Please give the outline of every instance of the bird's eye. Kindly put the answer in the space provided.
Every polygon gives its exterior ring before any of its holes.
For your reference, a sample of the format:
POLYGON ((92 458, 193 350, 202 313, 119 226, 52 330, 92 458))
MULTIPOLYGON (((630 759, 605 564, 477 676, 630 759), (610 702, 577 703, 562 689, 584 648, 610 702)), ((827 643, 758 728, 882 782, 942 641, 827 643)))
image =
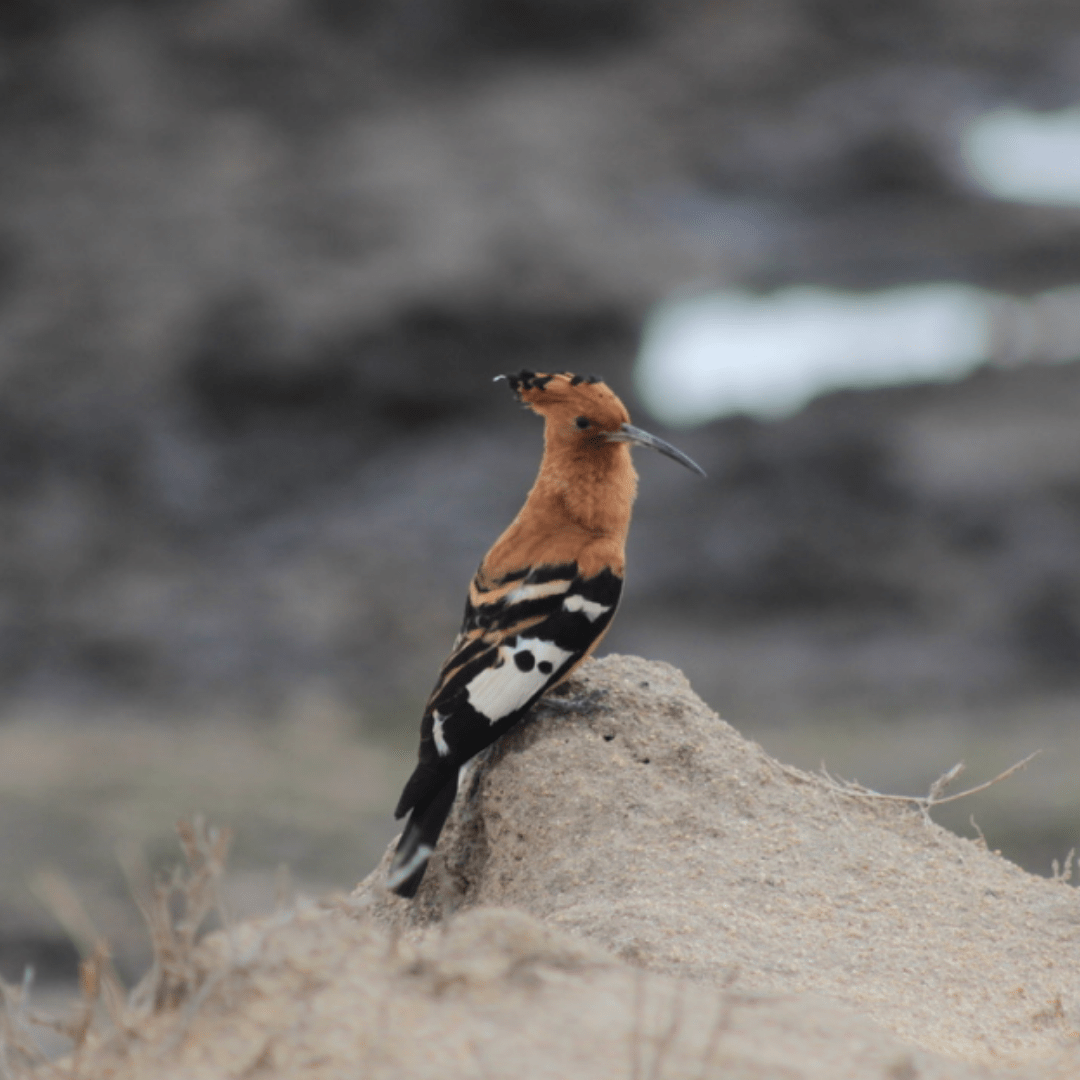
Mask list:
POLYGON ((582 430, 586 429, 590 426, 591 422, 586 416, 578 416, 574 422, 577 428, 582 430))

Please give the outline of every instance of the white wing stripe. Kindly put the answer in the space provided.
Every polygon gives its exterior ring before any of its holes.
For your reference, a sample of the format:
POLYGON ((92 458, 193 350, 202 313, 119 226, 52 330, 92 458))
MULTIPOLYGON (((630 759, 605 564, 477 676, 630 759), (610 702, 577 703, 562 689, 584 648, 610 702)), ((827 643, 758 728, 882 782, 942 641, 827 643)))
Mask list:
POLYGON ((506 602, 511 605, 521 602, 535 600, 557 595, 565 592, 571 587, 572 579, 558 579, 553 581, 537 584, 521 585, 510 593, 506 598, 506 602))
POLYGON ((572 652, 560 648, 553 643, 539 638, 519 637, 513 646, 505 645, 499 648, 500 665, 486 668, 475 676, 467 687, 468 699, 473 708, 488 719, 489 723, 494 723, 524 706, 527 701, 543 688, 572 652))
POLYGON ((611 605, 604 605, 575 594, 566 598, 563 602, 563 609, 568 612, 582 612, 590 621, 594 621, 607 611, 611 610, 611 605))
POLYGON ((426 865, 433 852, 433 848, 425 844, 421 844, 410 859, 405 864, 390 872, 387 879, 387 887, 392 890, 409 878, 421 865, 426 865))
POLYGON ((444 729, 444 722, 446 718, 436 710, 433 714, 433 726, 432 731, 433 737, 438 754, 443 757, 447 756, 450 752, 450 748, 445 738, 444 729))

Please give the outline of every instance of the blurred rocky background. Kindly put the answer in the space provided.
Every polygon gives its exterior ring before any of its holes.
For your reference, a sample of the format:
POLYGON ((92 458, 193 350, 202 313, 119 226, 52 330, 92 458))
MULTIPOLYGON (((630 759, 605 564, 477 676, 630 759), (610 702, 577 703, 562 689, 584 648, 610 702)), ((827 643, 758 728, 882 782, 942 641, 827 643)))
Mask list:
POLYGON ((961 134, 976 115, 1006 103, 1053 110, 1080 100, 1080 7, 1060 0, 573 0, 17 0, 0 8, 0 976, 71 971, 49 865, 66 873, 132 973, 139 953, 112 848, 129 843, 170 859, 169 822, 199 808, 237 829, 237 908, 272 906, 274 866, 285 862, 301 887, 348 887, 371 867, 394 830, 388 816, 412 755, 419 709, 455 631, 469 574, 528 489, 540 452, 540 428, 491 377, 524 367, 601 373, 627 400, 637 423, 668 436, 707 468, 707 482, 644 454, 626 600, 606 648, 674 662, 723 716, 788 761, 837 771, 887 790, 920 792, 960 757, 981 781, 1035 748, 1048 752, 1023 775, 960 807, 950 823, 1042 874, 1080 840, 1080 367, 1012 364, 1009 347, 963 383, 828 394, 786 420, 728 417, 679 434, 663 430, 633 390, 640 331, 655 303, 686 288, 733 286, 765 292, 798 283, 861 290, 947 279, 1022 297, 1080 281, 1080 209, 1002 201, 982 192, 964 169, 961 134))

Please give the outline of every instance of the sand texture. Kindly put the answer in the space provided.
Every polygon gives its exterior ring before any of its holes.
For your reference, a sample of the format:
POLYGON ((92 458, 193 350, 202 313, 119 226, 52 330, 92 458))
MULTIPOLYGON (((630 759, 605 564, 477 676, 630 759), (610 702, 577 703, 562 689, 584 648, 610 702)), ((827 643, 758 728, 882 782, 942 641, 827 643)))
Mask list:
POLYGON ((192 992, 180 1004, 131 1018, 128 1035, 89 1040, 79 1062, 82 1077, 674 1077, 879 1078, 883 1079, 1021 1077, 1031 1080, 1080 1077, 1080 894, 1068 884, 1032 877, 982 847, 936 827, 916 807, 844 795, 827 781, 783 767, 710 712, 675 668, 620 655, 590 663, 569 690, 593 701, 577 713, 543 709, 474 770, 416 902, 401 901, 382 888, 386 861, 351 894, 213 935, 197 950, 192 992))

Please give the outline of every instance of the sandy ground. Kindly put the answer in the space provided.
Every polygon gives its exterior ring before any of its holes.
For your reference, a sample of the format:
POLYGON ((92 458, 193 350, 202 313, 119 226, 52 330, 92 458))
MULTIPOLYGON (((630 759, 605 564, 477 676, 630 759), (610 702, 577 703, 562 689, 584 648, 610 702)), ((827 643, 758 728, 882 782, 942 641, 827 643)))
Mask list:
POLYGON ((187 960, 181 993, 142 995, 143 1006, 117 1014, 126 1035, 89 1035, 77 1063, 82 1077, 371 1076, 914 1078, 1022 1077, 1037 1080, 1080 1076, 1080 895, 1067 884, 1030 876, 981 845, 944 831, 913 805, 877 800, 780 764, 713 714, 669 666, 616 656, 591 663, 573 691, 596 696, 586 710, 569 716, 543 710, 476 769, 415 903, 386 894, 381 866, 350 896, 304 905, 211 937, 187 960))

